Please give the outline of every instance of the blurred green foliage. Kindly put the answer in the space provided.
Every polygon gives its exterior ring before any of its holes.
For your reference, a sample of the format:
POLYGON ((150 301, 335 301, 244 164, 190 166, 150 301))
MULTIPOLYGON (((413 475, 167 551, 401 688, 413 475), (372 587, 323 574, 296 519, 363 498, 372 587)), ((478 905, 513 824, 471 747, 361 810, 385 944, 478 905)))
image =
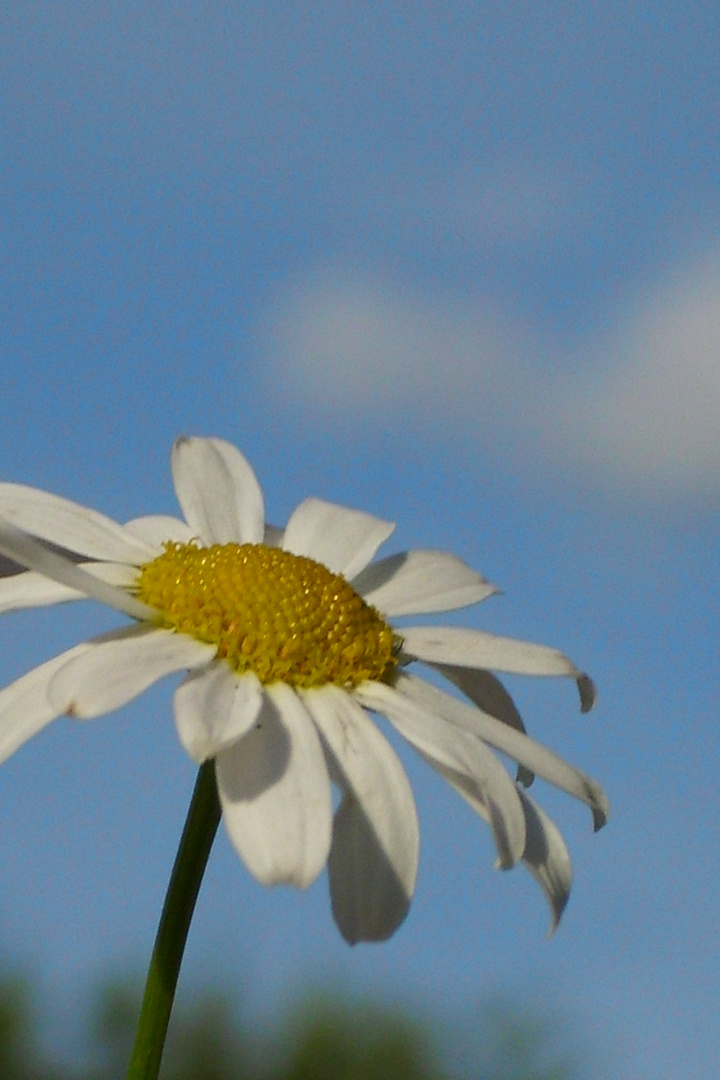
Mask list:
MULTIPOLYGON (((176 1005, 162 1069, 162 1080, 580 1080, 579 1066, 558 1049, 557 1028, 499 1001, 484 1007, 476 1022, 480 1036, 471 1040, 472 1050, 462 1066, 448 1066, 448 1032, 444 1038, 422 1018, 376 1004, 362 1004, 334 995, 316 995, 298 1003, 281 1017, 275 1029, 253 1027, 242 1021, 228 994, 209 990, 176 1005)), ((41 1045, 32 985, 21 978, 0 979, 0 1080, 123 1080, 139 1011, 140 989, 119 979, 106 983, 94 994, 86 1039, 87 1053, 85 1064, 73 1068, 52 1063, 52 1053, 41 1045)))

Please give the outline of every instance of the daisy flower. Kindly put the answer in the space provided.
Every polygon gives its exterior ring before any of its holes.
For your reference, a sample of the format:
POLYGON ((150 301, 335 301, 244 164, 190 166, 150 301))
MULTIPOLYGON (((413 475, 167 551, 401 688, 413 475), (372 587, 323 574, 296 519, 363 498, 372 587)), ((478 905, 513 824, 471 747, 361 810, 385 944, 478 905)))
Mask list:
POLYGON ((70 649, 0 690, 0 761, 6 758, 57 716, 91 719, 125 705, 163 676, 186 673, 174 695, 174 716, 181 744, 196 763, 213 760, 223 820, 230 840, 252 874, 262 883, 307 886, 328 866, 333 915, 344 937, 351 943, 390 937, 406 916, 417 877, 419 833, 413 793, 398 756, 369 714, 382 714, 490 825, 502 869, 524 861, 548 897, 555 926, 568 898, 572 874, 567 849, 557 828, 524 789, 534 773, 590 806, 597 829, 607 819, 607 798, 594 781, 528 736, 514 703, 493 672, 572 677, 578 682, 583 710, 593 705, 593 684, 569 659, 553 649, 459 627, 396 626, 395 618, 453 610, 477 603, 497 590, 452 554, 422 549, 372 561, 394 526, 368 514, 309 497, 296 508, 283 531, 265 524, 263 495, 251 467, 237 449, 221 439, 179 438, 172 451, 173 480, 184 518, 145 516, 121 525, 101 514, 49 493, 14 484, 0 484, 0 550, 12 561, 0 583, 0 612, 92 597, 128 615, 132 622, 70 649), (439 689, 411 671, 416 660, 442 674, 465 698, 439 689), (507 772, 495 750, 519 763, 518 781, 507 772), (332 783, 341 793, 333 808, 332 783))

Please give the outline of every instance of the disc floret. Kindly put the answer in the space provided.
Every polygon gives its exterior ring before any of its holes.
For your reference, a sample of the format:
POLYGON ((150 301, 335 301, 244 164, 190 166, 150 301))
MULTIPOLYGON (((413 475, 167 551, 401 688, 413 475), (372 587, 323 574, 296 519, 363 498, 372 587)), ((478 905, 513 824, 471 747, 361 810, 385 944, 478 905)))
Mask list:
POLYGON ((260 544, 225 544, 206 547, 169 541, 156 559, 141 566, 135 590, 137 598, 159 611, 159 625, 217 646, 217 654, 240 674, 253 671, 265 686, 280 681, 299 688, 318 687, 330 683, 347 688, 369 679, 390 683, 396 668, 401 640, 376 611, 342 577, 309 558, 260 544))

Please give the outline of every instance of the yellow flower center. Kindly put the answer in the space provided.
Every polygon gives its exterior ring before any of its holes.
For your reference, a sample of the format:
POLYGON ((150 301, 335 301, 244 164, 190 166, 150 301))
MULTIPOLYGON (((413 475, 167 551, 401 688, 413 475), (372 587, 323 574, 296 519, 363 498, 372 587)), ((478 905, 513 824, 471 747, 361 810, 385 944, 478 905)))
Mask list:
POLYGON ((198 546, 167 541, 162 555, 141 567, 135 590, 139 599, 161 612, 160 625, 217 646, 217 656, 226 660, 237 673, 253 671, 264 685, 279 681, 298 687, 316 687, 331 683, 344 687, 355 686, 367 679, 389 682, 395 670, 401 641, 373 607, 367 604, 344 578, 311 559, 257 544, 198 546))

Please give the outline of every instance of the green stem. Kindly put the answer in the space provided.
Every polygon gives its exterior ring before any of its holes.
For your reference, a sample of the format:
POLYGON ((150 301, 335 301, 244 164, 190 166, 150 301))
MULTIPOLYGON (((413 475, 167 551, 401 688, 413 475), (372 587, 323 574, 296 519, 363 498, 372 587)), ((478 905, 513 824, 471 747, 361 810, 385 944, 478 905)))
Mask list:
POLYGON ((214 762, 208 761, 200 768, 168 888, 148 972, 132 1056, 126 1080, 157 1080, 185 944, 201 882, 220 819, 220 809, 217 792, 214 762))

